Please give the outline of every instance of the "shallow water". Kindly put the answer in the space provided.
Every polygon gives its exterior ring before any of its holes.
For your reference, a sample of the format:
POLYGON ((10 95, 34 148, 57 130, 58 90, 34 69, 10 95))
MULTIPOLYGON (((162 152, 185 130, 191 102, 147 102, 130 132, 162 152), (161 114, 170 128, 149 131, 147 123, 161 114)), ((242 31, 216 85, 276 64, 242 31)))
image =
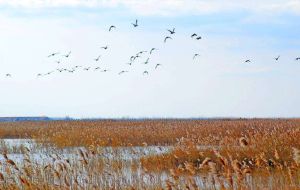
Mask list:
MULTIPOLYGON (((95 184, 101 184, 102 187, 113 187, 117 188, 123 185, 126 186, 130 186, 134 184, 146 185, 150 186, 157 183, 162 183, 170 177, 166 172, 154 173, 146 173, 142 168, 139 159, 143 156, 157 155, 166 153, 172 150, 172 146, 150 146, 144 147, 137 146, 133 147, 97 147, 97 154, 92 157, 91 161, 103 160, 103 171, 94 176, 93 180, 95 184), (114 168, 115 163, 123 165, 118 169, 114 168), (132 170, 132 164, 137 164, 136 168, 132 170)), ((69 159, 70 164, 78 164, 82 158, 78 151, 81 150, 87 153, 87 150, 83 147, 70 147, 62 149, 47 145, 46 147, 32 139, 0 139, 0 151, 3 152, 5 150, 7 157, 15 162, 19 166, 24 165, 24 159, 29 158, 29 160, 37 166, 43 168, 50 164, 54 165, 69 159)), ((88 170, 82 170, 77 175, 82 182, 90 175, 88 170)), ((0 161, 6 166, 4 155, 0 155, 0 161)), ((6 172, 2 170, 1 173, 6 172)))
MULTIPOLYGON (((102 189, 120 189, 134 187, 140 189, 156 189, 166 187, 166 181, 172 179, 171 175, 168 171, 154 172, 146 172, 141 165, 140 158, 144 156, 160 155, 172 151, 174 147, 170 146, 154 146, 116 147, 98 147, 96 152, 93 156, 85 147, 78 147, 58 148, 52 145, 44 145, 31 139, 0 139, 0 153, 6 152, 8 159, 13 160, 19 169, 15 172, 23 172, 22 169, 26 164, 26 159, 30 160, 30 164, 41 171, 49 165, 53 166, 51 172, 43 171, 42 174, 37 174, 36 178, 42 177, 48 183, 56 185, 64 184, 64 178, 55 179, 51 174, 53 170, 58 170, 60 164, 65 164, 67 160, 69 169, 62 171, 63 176, 69 175, 70 183, 74 183, 76 179, 83 189, 91 189, 91 184, 102 189), (86 153, 86 158, 89 162, 89 166, 83 166, 82 161, 83 157, 79 154, 79 149, 86 153)), ((187 180, 192 178, 199 189, 221 189, 220 184, 215 184, 213 175, 205 174, 186 177, 181 175, 178 180, 180 184, 185 184, 189 183, 187 180)), ((0 154, 0 171, 9 181, 14 181, 10 174, 5 174, 6 170, 5 168, 9 167, 3 154, 0 154)), ((197 146, 198 150, 221 148, 214 146, 197 146)), ((252 181, 249 177, 248 181, 252 181)))

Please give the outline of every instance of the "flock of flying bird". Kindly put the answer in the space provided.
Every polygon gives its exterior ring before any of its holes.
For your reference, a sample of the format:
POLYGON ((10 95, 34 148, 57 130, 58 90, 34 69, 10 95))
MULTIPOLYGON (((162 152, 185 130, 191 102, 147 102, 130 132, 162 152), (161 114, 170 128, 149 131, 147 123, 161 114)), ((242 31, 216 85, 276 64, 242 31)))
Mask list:
MULTIPOLYGON (((102 69, 102 71, 100 67, 91 68, 93 67, 85 67, 77 65, 77 66, 72 67, 71 69, 63 68, 58 68, 55 70, 60 73, 65 72, 74 73, 77 69, 81 68, 85 71, 89 71, 92 70, 96 71, 99 70, 102 72, 107 72, 110 70, 106 69, 102 69)), ((127 64, 131 66, 136 60, 142 56, 142 54, 148 53, 148 51, 140 51, 134 55, 130 56, 130 60, 127 64)), ((168 31, 170 35, 165 36, 164 41, 164 43, 167 43, 167 41, 172 40, 175 33, 175 28, 166 30, 168 31)), ((197 40, 201 40, 203 38, 194 32, 190 37, 193 39, 197 40)), ((52 58, 57 58, 60 54, 60 52, 56 52, 46 56, 49 58, 54 57, 52 58)), ((44 76, 49 75, 55 72, 55 71, 49 71, 51 72, 37 74, 37 77, 41 77, 44 76)), ((60 58, 64 58, 66 59, 70 57, 72 52, 70 50, 67 54, 63 54, 60 58)), ((156 48, 151 48, 149 52, 149 56, 153 54, 153 52, 159 50, 156 48)), ((131 23, 134 28, 138 27, 139 26, 137 18, 134 23, 131 23)), ((111 24, 108 31, 111 32, 117 28, 116 26, 112 25, 111 24)), ((118 76, 119 75, 129 72, 128 70, 122 70, 118 72, 118 76)), ((99 57, 94 58, 95 63, 96 62, 100 61, 101 55, 97 56, 99 57)), ((196 53, 193 55, 193 59, 196 59, 201 54, 196 53)), ((142 63, 144 64, 148 64, 150 60, 150 57, 149 57, 142 63)), ((160 64, 156 64, 154 68, 156 69, 163 65, 160 64)), ((253 62, 249 59, 248 59, 243 62, 247 63, 249 63, 253 62)), ((150 73, 146 70, 141 74, 146 75, 150 73)), ((100 49, 106 50, 110 47, 104 46, 100 49)), ((12 77, 12 74, 8 73, 4 76, 8 77, 12 77)), ((58 63, 56 64, 61 64, 61 59, 58 60, 54 62, 58 63)), ((277 62, 280 58, 280 54, 279 56, 274 58, 277 62)), ((300 57, 296 57, 298 58, 295 58, 296 61, 300 61, 300 57)))

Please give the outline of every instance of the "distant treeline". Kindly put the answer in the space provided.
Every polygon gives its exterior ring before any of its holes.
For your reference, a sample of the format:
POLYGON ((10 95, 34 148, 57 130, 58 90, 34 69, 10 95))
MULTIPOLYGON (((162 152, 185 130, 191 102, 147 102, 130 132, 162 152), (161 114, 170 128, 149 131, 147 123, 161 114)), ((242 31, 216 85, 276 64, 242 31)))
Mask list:
POLYGON ((0 117, 0 122, 12 122, 27 121, 47 121, 52 120, 51 118, 47 117, 0 117))
POLYGON ((0 117, 0 122, 13 122, 32 121, 138 121, 157 120, 155 121, 162 120, 242 120, 261 119, 297 119, 296 117, 294 118, 251 118, 231 117, 227 117, 229 118, 223 117, 212 117, 210 118, 204 117, 178 118, 157 118, 159 117, 150 118, 144 117, 146 118, 130 118, 128 117, 120 118, 78 118, 64 117, 58 118, 42 116, 40 117, 0 117))

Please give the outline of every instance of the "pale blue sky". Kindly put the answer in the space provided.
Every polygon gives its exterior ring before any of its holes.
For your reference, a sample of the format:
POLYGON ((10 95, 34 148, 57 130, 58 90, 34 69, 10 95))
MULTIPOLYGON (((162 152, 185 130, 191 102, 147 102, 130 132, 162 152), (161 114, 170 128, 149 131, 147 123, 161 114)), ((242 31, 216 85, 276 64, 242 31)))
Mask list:
POLYGON ((246 1, 230 0, 226 1, 180 0, 165 1, 151 0, 142 1, 100 0, 27 0, 17 1, 0 0, 0 116, 30 116, 35 115, 83 117, 296 117, 300 116, 300 61, 296 62, 295 58, 300 56, 300 0, 284 0, 246 1), (110 69, 109 73, 77 71, 73 74, 65 73, 55 73, 51 76, 37 78, 36 75, 64 67, 70 68, 79 65, 93 68, 98 66, 104 69, 110 69), (149 65, 140 64, 149 57, 145 55, 131 66, 126 65, 130 57, 141 50, 149 50, 153 47, 160 49, 151 56, 149 65), (64 53, 72 51, 70 58, 57 65, 54 59, 48 59, 47 55, 56 51, 64 53), (175 38, 164 45, 163 40, 168 33, 166 29, 176 28, 175 38), (204 38, 200 41, 191 40, 190 35, 195 32, 204 38), (137 17, 140 27, 134 29, 131 24, 137 17), (107 30, 112 23, 118 28, 110 34, 107 30), (98 63, 92 60, 101 54, 103 59, 98 63), (109 44, 109 50, 105 52, 99 48, 109 44), (192 59, 194 52, 202 55, 196 60, 192 59), (120 76, 118 74, 122 69, 130 72, 120 76), (162 68, 155 70, 154 68, 157 63, 162 64, 162 68), (245 59, 252 59, 252 64, 244 64, 245 59), (149 76, 142 76, 144 70, 149 71, 149 76), (4 77, 6 73, 12 73, 12 78, 4 77), (273 59, 281 54, 278 63, 273 59))

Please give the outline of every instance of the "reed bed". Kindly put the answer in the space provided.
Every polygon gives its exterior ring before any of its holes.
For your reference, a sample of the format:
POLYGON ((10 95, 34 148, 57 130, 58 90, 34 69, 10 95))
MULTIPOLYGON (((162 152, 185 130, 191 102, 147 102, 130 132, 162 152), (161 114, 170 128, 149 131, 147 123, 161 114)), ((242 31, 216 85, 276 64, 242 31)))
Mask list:
POLYGON ((11 148, 0 142, 0 149, 2 154, 0 160, 0 189, 284 189, 300 189, 300 119, 254 119, 248 120, 238 119, 236 120, 154 120, 132 121, 111 120, 99 121, 62 121, 38 122, 0 123, 0 138, 26 138, 33 139, 37 145, 29 147, 11 148), (13 159, 16 154, 20 155, 20 159, 13 159), (40 159, 35 158, 40 154, 44 156, 40 159), (154 147, 154 153, 147 150, 154 147), (126 157, 123 156, 125 149, 126 157))

